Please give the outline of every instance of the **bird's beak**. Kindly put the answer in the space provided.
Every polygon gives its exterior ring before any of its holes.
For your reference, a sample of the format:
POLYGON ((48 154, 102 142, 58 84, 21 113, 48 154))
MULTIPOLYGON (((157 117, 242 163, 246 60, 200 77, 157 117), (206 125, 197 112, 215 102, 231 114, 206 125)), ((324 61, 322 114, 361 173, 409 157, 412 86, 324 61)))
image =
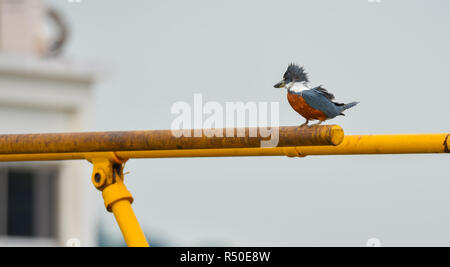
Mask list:
POLYGON ((276 88, 284 88, 285 86, 285 82, 283 81, 281 81, 273 86, 276 88))

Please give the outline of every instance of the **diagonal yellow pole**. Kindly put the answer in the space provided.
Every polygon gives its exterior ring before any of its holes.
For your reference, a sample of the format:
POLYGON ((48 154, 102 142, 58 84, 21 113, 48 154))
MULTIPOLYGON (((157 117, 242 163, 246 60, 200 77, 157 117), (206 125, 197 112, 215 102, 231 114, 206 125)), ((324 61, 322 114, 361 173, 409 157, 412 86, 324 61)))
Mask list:
POLYGON ((113 213, 121 231, 124 238, 126 242, 129 247, 148 247, 149 245, 131 206, 133 199, 131 195, 126 188, 124 184, 121 181, 109 186, 104 189, 102 193, 104 200, 108 210, 113 213))
POLYGON ((96 156, 103 156, 90 159, 88 160, 94 165, 92 177, 92 181, 95 187, 102 192, 105 206, 108 211, 113 213, 126 242, 129 247, 148 247, 149 245, 131 206, 133 199, 132 195, 127 189, 124 183, 123 166, 124 168, 125 161, 121 160, 113 153, 102 153, 96 156))

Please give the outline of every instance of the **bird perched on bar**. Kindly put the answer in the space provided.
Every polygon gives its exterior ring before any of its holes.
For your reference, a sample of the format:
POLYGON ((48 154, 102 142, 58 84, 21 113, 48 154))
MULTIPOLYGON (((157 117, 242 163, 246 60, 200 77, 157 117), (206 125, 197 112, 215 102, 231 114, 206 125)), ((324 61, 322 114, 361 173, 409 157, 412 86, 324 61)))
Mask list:
POLYGON ((294 110, 306 119, 306 122, 299 127, 308 126, 309 120, 317 120, 320 122, 310 125, 319 125, 326 120, 334 118, 340 115, 345 116, 343 112, 348 109, 353 107, 360 102, 353 102, 346 104, 334 102, 335 96, 321 86, 310 88, 309 83, 308 74, 304 72, 304 68, 292 63, 291 63, 284 74, 282 81, 274 85, 275 88, 283 88, 287 89, 287 95, 288 101, 294 110))

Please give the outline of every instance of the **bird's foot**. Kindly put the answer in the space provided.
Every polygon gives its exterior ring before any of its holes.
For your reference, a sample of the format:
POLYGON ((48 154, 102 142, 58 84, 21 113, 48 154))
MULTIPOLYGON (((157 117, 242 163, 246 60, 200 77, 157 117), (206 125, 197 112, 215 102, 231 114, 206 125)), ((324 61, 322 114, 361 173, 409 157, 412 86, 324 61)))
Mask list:
POLYGON ((309 126, 308 125, 309 121, 308 119, 305 123, 301 124, 298 128, 301 128, 306 126, 307 127, 311 127, 309 126))
POLYGON ((317 126, 322 125, 320 124, 324 122, 322 121, 317 122, 319 123, 311 124, 310 127, 315 126, 317 126))

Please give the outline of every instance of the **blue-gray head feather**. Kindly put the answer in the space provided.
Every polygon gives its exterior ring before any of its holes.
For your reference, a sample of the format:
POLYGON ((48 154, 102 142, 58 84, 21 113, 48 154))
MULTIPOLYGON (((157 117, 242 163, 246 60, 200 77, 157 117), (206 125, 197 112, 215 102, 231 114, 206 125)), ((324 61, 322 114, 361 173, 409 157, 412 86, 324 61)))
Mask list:
POLYGON ((299 82, 309 82, 308 76, 306 72, 305 74, 303 67, 299 67, 299 66, 293 63, 291 63, 288 67, 284 75, 283 76, 284 81, 287 83, 292 82, 290 81, 299 82))

